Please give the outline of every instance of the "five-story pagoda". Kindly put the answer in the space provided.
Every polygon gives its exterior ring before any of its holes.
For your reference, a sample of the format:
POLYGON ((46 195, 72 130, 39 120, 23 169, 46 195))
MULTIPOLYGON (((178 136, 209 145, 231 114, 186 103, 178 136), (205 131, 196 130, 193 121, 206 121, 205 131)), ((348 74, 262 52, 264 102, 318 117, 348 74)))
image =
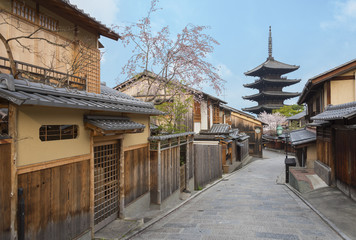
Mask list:
POLYGON ((269 29, 268 53, 268 57, 266 61, 260 65, 244 74, 248 76, 260 77, 252 83, 248 84, 244 84, 244 87, 255 89, 259 89, 259 93, 253 95, 247 96, 243 96, 243 99, 245 99, 258 102, 258 105, 253 107, 242 109, 245 111, 251 112, 257 114, 266 111, 267 113, 271 113, 273 109, 278 109, 284 106, 284 100, 291 98, 296 97, 301 94, 297 92, 295 93, 282 91, 283 87, 289 86, 300 82, 300 79, 288 79, 285 77, 280 77, 283 75, 297 70, 300 66, 286 64, 275 60, 272 56, 272 45, 271 26, 269 29))

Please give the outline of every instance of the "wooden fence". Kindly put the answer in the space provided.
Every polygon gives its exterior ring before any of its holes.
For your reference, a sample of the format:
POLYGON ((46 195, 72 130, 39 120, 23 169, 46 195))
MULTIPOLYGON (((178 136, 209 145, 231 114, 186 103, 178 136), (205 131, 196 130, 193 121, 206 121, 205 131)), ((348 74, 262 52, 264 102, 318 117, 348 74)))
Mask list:
POLYGON ((11 223, 11 206, 10 208, 11 200, 10 196, 11 190, 11 172, 10 168, 11 160, 11 144, 0 144, 0 238, 5 240, 10 239, 11 235, 11 231, 10 227, 11 223))
POLYGON ((194 170, 195 170, 194 176, 195 182, 195 189, 199 189, 214 180, 222 177, 222 164, 221 159, 222 145, 194 144, 194 162, 195 166, 194 170))
POLYGON ((124 152, 124 171, 125 175, 124 179, 125 191, 125 198, 124 202, 126 207, 130 203, 136 199, 149 191, 149 165, 148 146, 144 147, 138 148, 137 149, 129 150, 124 152))
POLYGON ((191 148, 193 140, 193 135, 192 131, 187 133, 177 134, 162 136, 154 136, 149 138, 150 142, 150 152, 151 196, 151 203, 160 204, 176 191, 180 189, 183 183, 181 180, 181 170, 180 166, 181 158, 180 149, 182 146, 186 146, 186 153, 184 165, 185 165, 184 177, 189 181, 190 173, 189 167, 190 168, 194 166, 193 160, 191 157, 191 148))
POLYGON ((89 160, 79 162, 22 174, 18 175, 18 184, 19 188, 23 188, 23 194, 25 202, 25 239, 72 239, 90 229, 90 186, 89 182, 90 168, 89 160))

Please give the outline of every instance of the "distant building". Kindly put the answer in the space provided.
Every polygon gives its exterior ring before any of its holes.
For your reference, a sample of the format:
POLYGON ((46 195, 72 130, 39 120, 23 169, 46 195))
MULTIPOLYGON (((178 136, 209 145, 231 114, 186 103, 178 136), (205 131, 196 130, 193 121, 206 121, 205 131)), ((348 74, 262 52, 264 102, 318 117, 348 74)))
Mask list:
POLYGON ((278 109, 284 106, 284 100, 296 97, 301 94, 296 92, 295 93, 282 91, 283 88, 300 82, 300 79, 289 79, 280 76, 297 70, 300 67, 295 65, 290 65, 277 61, 272 57, 272 47, 271 26, 269 32, 269 44, 268 49, 269 55, 266 61, 260 65, 244 74, 248 76, 260 77, 252 83, 243 85, 247 88, 257 89, 260 91, 256 94, 248 96, 243 96, 243 99, 245 99, 258 102, 258 105, 253 107, 248 108, 244 108, 243 111, 247 111, 253 113, 258 114, 265 111, 271 114, 273 109, 278 109))

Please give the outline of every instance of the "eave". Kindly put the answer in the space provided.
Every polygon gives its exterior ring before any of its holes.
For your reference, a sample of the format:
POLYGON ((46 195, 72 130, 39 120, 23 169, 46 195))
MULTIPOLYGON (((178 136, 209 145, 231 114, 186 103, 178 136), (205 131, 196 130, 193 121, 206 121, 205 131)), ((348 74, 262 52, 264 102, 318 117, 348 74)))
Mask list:
POLYGON ((306 102, 306 100, 311 92, 315 87, 324 82, 334 80, 348 80, 355 79, 355 77, 350 75, 351 76, 339 76, 341 75, 352 70, 356 69, 356 59, 354 59, 341 65, 331 69, 325 72, 311 78, 308 81, 305 85, 297 104, 301 104, 306 102))
POLYGON ((120 37, 119 35, 103 24, 83 11, 77 8, 77 6, 72 4, 68 1, 64 0, 33 0, 38 3, 42 6, 57 14, 71 22, 80 26, 85 29, 89 31, 106 37, 117 41, 120 37))
POLYGON ((248 88, 259 89, 263 86, 270 85, 276 85, 285 87, 288 86, 298 83, 302 80, 300 79, 269 79, 261 78, 263 79, 259 79, 252 83, 247 84, 243 84, 243 86, 248 88))
POLYGON ((301 94, 299 93, 281 92, 268 91, 264 91, 253 95, 247 96, 243 96, 242 98, 244 99, 251 100, 264 98, 273 99, 287 99, 299 96, 301 94))
POLYGON ((253 69, 244 73, 247 76, 262 76, 270 74, 277 74, 282 75, 296 70, 300 67, 299 66, 286 64, 278 61, 274 60, 274 58, 268 58, 265 62, 253 69))

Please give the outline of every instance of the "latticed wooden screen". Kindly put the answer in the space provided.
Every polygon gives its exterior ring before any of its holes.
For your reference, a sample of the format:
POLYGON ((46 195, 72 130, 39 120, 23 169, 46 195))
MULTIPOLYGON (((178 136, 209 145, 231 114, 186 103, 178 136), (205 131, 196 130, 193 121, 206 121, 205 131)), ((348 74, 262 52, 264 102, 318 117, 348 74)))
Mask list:
POLYGON ((100 225, 104 225, 109 222, 117 218, 117 216, 119 209, 119 193, 118 176, 119 178, 118 169, 119 147, 117 142, 113 142, 109 144, 107 142, 106 144, 98 145, 94 147, 94 221, 95 225, 100 226, 96 229, 101 229, 100 225))
POLYGON ((88 57, 84 60, 86 61, 85 66, 84 72, 86 73, 87 83, 87 91, 89 92, 100 93, 100 50, 98 49, 90 48, 86 48, 87 52, 84 54, 88 54, 88 57))

